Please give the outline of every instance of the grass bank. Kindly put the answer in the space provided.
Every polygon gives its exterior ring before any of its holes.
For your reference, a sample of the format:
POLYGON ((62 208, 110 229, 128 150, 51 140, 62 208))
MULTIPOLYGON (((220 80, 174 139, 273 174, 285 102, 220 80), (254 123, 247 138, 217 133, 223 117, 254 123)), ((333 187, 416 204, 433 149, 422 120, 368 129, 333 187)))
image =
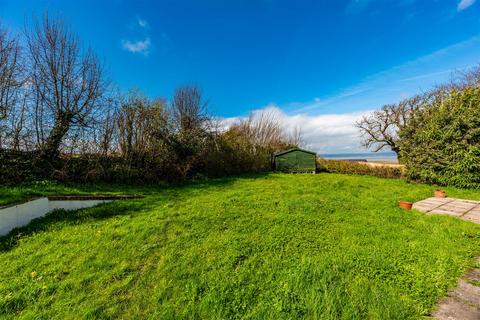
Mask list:
MULTIPOLYGON (((415 201, 430 196, 434 187, 408 184, 401 180, 332 174, 304 175, 272 174, 253 178, 233 178, 194 183, 178 187, 125 188, 116 186, 104 191, 101 187, 78 187, 81 192, 146 193, 145 199, 117 202, 75 212, 58 211, 0 240, 0 316, 7 318, 105 319, 110 318, 263 318, 281 319, 304 318, 335 319, 414 319, 429 313, 432 307, 447 291, 480 252, 480 226, 443 216, 430 216, 395 208, 399 199, 415 201)), ((450 196, 480 199, 480 193, 473 190, 446 189, 450 196)), ((41 187, 30 191, 42 193, 41 187)))
POLYGON ((43 196, 62 195, 102 194, 112 195, 116 195, 128 193, 134 194, 137 193, 149 193, 153 189, 149 187, 145 187, 121 185, 99 184, 63 184, 51 181, 40 181, 28 184, 23 184, 13 187, 0 186, 0 206, 12 203, 22 202, 29 199, 43 196))

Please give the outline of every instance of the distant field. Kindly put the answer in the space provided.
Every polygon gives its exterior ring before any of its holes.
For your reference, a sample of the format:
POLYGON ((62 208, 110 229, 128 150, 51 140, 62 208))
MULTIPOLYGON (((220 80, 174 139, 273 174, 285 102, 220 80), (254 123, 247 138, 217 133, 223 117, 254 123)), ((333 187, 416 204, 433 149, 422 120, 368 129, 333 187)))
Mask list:
MULTIPOLYGON (((331 319, 416 319, 427 314, 480 253, 480 226, 443 216, 429 216, 416 212, 407 212, 396 207, 398 199, 416 201, 431 196, 434 187, 372 177, 331 174, 304 175, 271 174, 262 176, 222 179, 171 187, 70 186, 50 185, 1 189, 2 201, 19 200, 33 195, 80 192, 113 193, 144 193, 144 199, 117 202, 75 212, 56 212, 0 240, 0 318, 13 319, 140 319, 215 318, 293 319, 304 318, 331 319)), ((446 188, 450 196, 480 199, 480 191, 446 188)))

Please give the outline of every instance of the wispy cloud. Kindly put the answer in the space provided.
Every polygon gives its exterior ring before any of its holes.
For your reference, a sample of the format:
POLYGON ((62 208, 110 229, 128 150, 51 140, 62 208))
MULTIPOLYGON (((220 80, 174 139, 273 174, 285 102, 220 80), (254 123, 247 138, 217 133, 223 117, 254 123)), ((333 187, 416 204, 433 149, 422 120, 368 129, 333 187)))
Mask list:
MULTIPOLYGON (((266 109, 275 111, 288 131, 300 126, 305 141, 310 149, 320 153, 364 152, 358 130, 354 125, 356 121, 366 114, 388 103, 393 103, 428 89, 437 84, 449 80, 452 72, 476 65, 479 61, 480 51, 480 36, 478 36, 442 49, 414 60, 378 73, 368 77, 356 85, 344 89, 333 95, 316 97, 307 102, 297 102, 279 106, 274 103, 253 112, 259 112, 266 109)), ((241 117, 225 118, 225 123, 230 125, 241 117)))
POLYGON ((385 104, 395 102, 401 99, 415 94, 449 80, 452 72, 462 70, 480 63, 480 35, 439 50, 403 64, 369 76, 357 84, 343 89, 332 95, 320 97, 308 102, 283 105, 282 108, 292 113, 300 112, 317 113, 323 113, 338 112, 343 109, 347 112, 377 108, 385 104))
POLYGON ((351 0, 348 4, 346 10, 346 11, 348 14, 357 13, 361 12, 366 9, 372 0, 351 0))
POLYGON ((129 32, 131 35, 121 40, 121 45, 123 49, 129 52, 137 54, 141 54, 145 56, 148 56, 151 50, 152 44, 149 33, 149 25, 148 21, 138 15, 136 15, 134 19, 128 26, 129 32))
POLYGON ((476 1, 477 0, 461 0, 458 5, 457 8, 458 11, 460 11, 464 10, 469 7, 473 5, 476 1))
POLYGON ((148 27, 148 22, 144 19, 140 18, 142 17, 137 17, 137 23, 139 27, 144 28, 148 27))
POLYGON ((123 40, 121 41, 122 47, 123 49, 128 51, 132 53, 140 53, 146 55, 148 55, 151 46, 151 42, 149 37, 148 37, 143 40, 133 41, 127 40, 123 40))

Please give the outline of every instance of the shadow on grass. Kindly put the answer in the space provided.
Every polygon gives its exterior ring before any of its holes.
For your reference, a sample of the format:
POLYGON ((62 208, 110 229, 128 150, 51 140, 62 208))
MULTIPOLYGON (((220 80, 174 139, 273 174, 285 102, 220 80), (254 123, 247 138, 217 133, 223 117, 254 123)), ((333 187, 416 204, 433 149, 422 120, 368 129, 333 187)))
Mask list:
POLYGON ((146 202, 139 200, 131 200, 127 201, 119 200, 115 202, 103 204, 93 207, 71 211, 61 210, 54 210, 43 217, 32 220, 29 224, 23 227, 13 229, 9 234, 0 237, 0 252, 8 251, 17 246, 20 240, 33 234, 50 230, 56 225, 60 227, 67 225, 79 225, 86 222, 94 220, 101 220, 108 219, 115 216, 131 215, 146 211, 153 206, 154 203, 150 201, 146 202))
POLYGON ((32 220, 29 224, 23 227, 14 229, 8 234, 4 236, 0 236, 0 252, 5 252, 10 250, 18 245, 20 240, 36 233, 42 232, 50 230, 54 226, 60 227, 66 225, 79 225, 88 221, 109 219, 116 216, 129 215, 137 215, 143 212, 147 212, 151 209, 155 207, 156 203, 165 199, 176 200, 189 194, 188 190, 193 190, 213 188, 229 186, 239 179, 253 179, 266 178, 268 173, 263 174, 251 174, 233 177, 214 179, 205 179, 194 181, 186 182, 168 186, 160 185, 141 186, 129 188, 148 196, 146 198, 134 200, 118 200, 114 202, 100 205, 90 208, 81 209, 73 211, 59 210, 52 211, 43 217, 32 220), (182 193, 177 193, 177 191, 182 191, 182 193))

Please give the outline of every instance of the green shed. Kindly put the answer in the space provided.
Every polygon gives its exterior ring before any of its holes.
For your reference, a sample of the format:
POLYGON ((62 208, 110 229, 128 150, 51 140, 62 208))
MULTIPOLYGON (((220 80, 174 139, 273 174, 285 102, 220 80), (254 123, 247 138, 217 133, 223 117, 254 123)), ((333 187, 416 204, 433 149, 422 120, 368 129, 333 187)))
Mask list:
POLYGON ((276 171, 289 172, 294 172, 315 173, 316 169, 316 153, 314 152, 301 149, 297 148, 293 148, 285 151, 278 152, 273 155, 273 161, 274 167, 276 171))

